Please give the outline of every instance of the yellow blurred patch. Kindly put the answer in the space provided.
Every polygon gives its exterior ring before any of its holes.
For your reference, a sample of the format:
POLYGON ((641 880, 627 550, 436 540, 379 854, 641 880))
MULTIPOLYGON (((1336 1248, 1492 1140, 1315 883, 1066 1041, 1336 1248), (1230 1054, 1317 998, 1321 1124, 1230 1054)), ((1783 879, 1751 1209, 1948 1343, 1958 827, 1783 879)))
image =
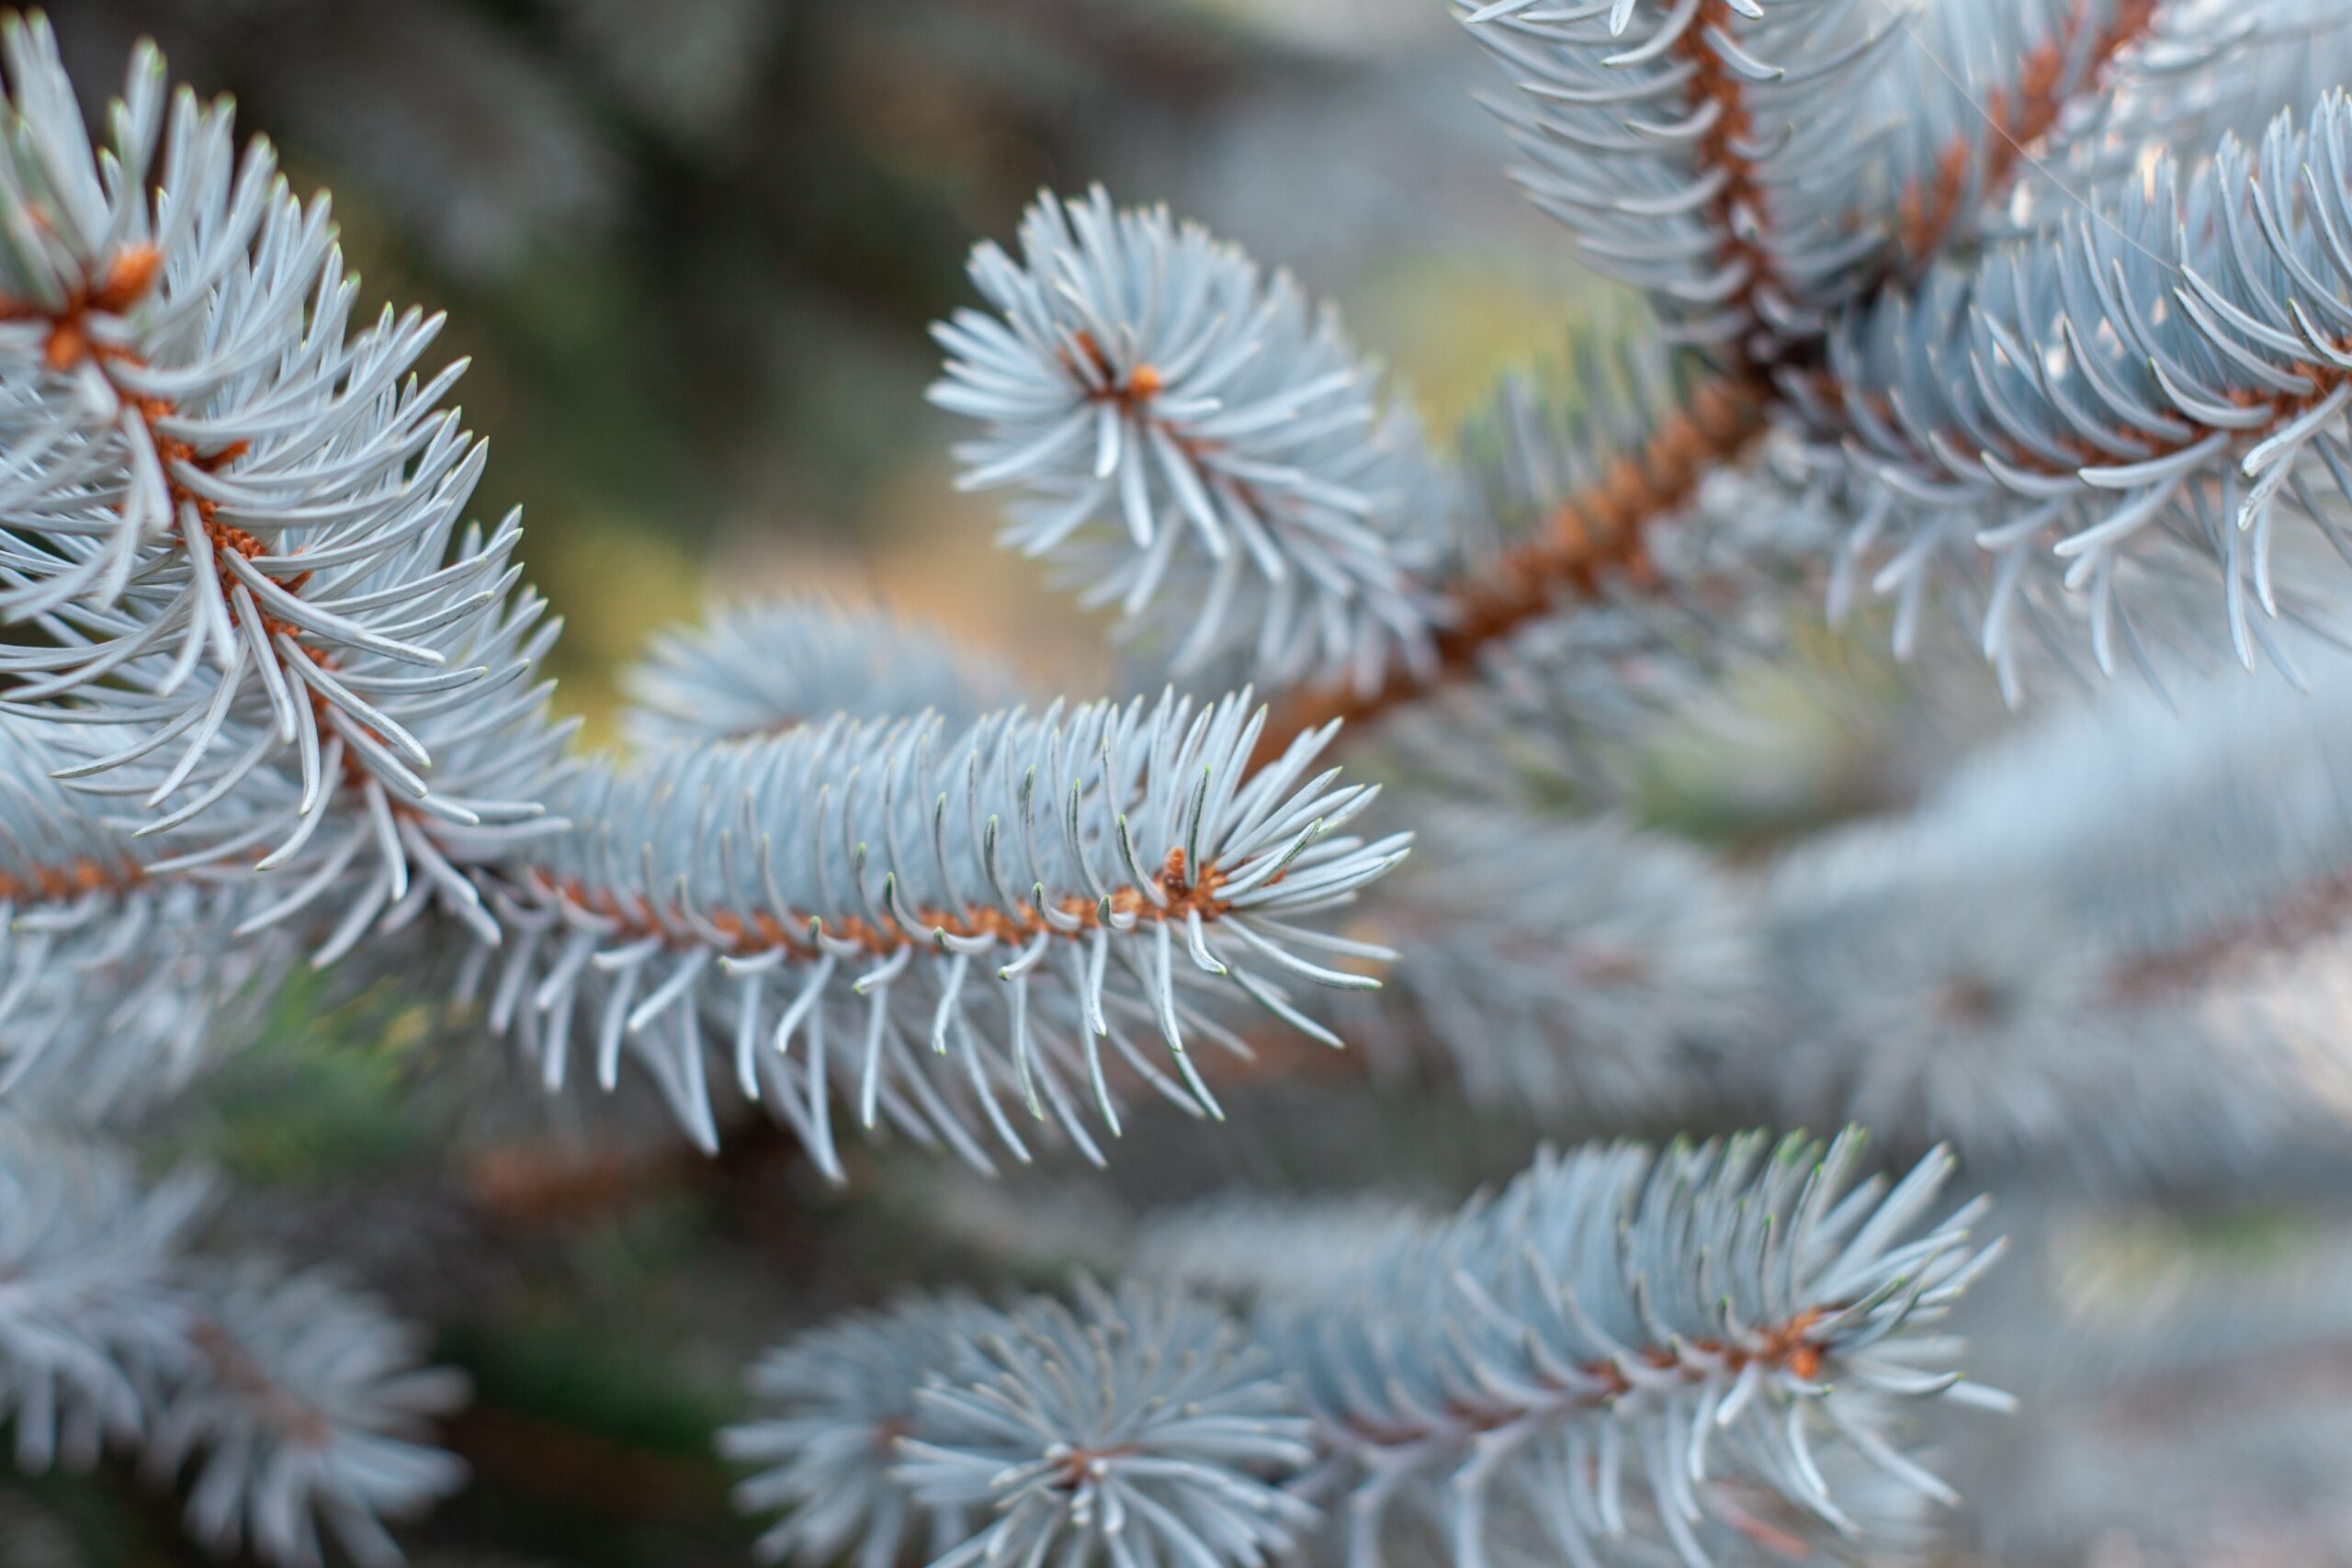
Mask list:
POLYGON ((585 720, 584 739, 593 745, 616 738, 619 671, 638 656, 654 631, 672 623, 697 619, 704 598, 702 565, 671 537, 619 519, 591 517, 570 518, 560 528, 543 528, 535 534, 534 577, 565 622, 565 631, 549 660, 550 671, 559 678, 558 707, 585 720))

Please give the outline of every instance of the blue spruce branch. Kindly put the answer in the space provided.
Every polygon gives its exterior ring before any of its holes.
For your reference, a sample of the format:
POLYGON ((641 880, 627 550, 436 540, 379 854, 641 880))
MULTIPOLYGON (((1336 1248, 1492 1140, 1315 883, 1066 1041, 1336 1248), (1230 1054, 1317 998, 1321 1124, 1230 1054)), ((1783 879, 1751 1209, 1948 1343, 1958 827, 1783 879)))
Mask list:
POLYGON ((254 903, 244 889, 159 874, 150 847, 113 830, 92 802, 50 776, 70 759, 52 746, 54 728, 0 713, 0 1093, 12 1111, 81 1124, 148 1106, 181 1087, 220 1041, 247 1032, 293 954, 281 941, 222 942, 220 933, 244 920, 254 903))
POLYGON ((1850 1187, 1860 1140, 1850 1134, 1826 1146, 1793 1136, 1774 1146, 1761 1135, 1657 1153, 1631 1145, 1546 1157, 1501 1193, 1397 1249, 1337 1302, 1281 1314, 1269 1330, 1329 1448, 1331 1486, 1346 1496, 1350 1560, 1376 1564, 1392 1509, 1431 1511, 1455 1562, 1482 1563, 1487 1517, 1517 1495, 1569 1562, 1586 1562, 1636 1529, 1693 1562, 1708 1560, 1707 1538, 1735 1535, 1740 1485, 1779 1495, 1835 1534, 1854 1534, 1863 1522, 1831 1492, 1815 1449, 1843 1447, 1917 1495, 1949 1502, 1950 1489, 1896 1450, 1885 1432, 1903 1404, 1933 1398, 2006 1408, 2007 1400, 1967 1382, 1955 1363, 1959 1344, 1934 1327, 1996 1250, 1970 1245, 1977 1204, 1921 1226, 1952 1163, 1939 1151, 1892 1188, 1875 1177, 1850 1187))
POLYGON ((1943 1316, 1999 1249, 1970 1242, 1980 1201, 1928 1223, 1951 1163, 1938 1153, 1899 1182, 1852 1180, 1860 1142, 1757 1136, 1657 1152, 1626 1144, 1544 1157, 1509 1188, 1437 1225, 1401 1223, 1370 1238, 1369 1258, 1264 1299, 1255 1336, 1219 1309, 1160 1287, 1081 1288, 1075 1309, 1044 1299, 1000 1314, 960 1303, 909 1305, 808 1334, 764 1361, 757 1385, 775 1404, 728 1437, 731 1452, 775 1465, 740 1495, 759 1509, 831 1482, 821 1528, 829 1551, 856 1545, 869 1565, 890 1561, 911 1529, 958 1541, 933 1556, 940 1568, 982 1561, 1250 1565, 1330 1528, 1346 1560, 1368 1564, 1433 1517, 1449 1561, 1482 1563, 1487 1539, 1537 1527, 1529 1550, 1574 1562, 1635 1562, 1660 1549, 1699 1564, 1735 1546, 1770 1498, 1824 1540, 1903 1526, 1902 1494, 1948 1503, 1952 1493, 1894 1441, 1898 1412, 1927 1400, 2007 1408, 2007 1399, 1965 1381, 1943 1316))
POLYGON ((2056 120, 2033 170, 2021 174, 2013 199, 1984 217, 1985 238, 2002 240, 2071 219, 2086 197, 2108 197, 2138 175, 2152 150, 2162 150, 2190 167, 2210 158, 2227 134, 2257 140, 2281 106, 2312 103, 2352 73, 2352 20, 2325 0, 2265 0, 2244 6, 2226 0, 2167 0, 2151 10, 2139 42, 2112 63, 2104 90, 2079 102, 2056 120))
POLYGON ((1212 1562, 1257 1568, 1286 1555, 1317 1512, 1281 1483, 1310 1456, 1308 1423, 1295 1412, 1269 1357, 1228 1314, 1210 1303, 1135 1284, 1109 1292, 1081 1281, 1074 1307, 1043 1299, 1015 1308, 972 1346, 980 1365, 971 1376, 929 1382, 917 1392, 918 1425, 899 1446, 906 1485, 928 1507, 980 1520, 967 1540, 933 1560, 933 1568, 1011 1561, 1130 1564, 1148 1568, 1212 1562))
MULTIPOLYGON (((1908 642, 1939 570, 1982 576, 1984 648, 2014 685, 2021 637, 2083 606, 2098 663, 2149 652, 2123 592, 2143 565, 2218 558, 2232 649, 2295 669, 2286 621, 2312 615, 2287 535, 2338 548, 2352 500, 2352 105, 2337 91, 2248 146, 2215 137, 2285 76, 2226 92, 2205 78, 2224 43, 2311 14, 2271 0, 2242 34, 2198 0, 1961 0, 1875 31, 1838 0, 1504 0, 1461 10, 1523 85, 1531 189, 1662 317, 1551 388, 1511 387, 1459 468, 1430 454, 1409 409, 1295 284, 1163 213, 1044 198, 1012 252, 982 246, 933 401, 976 422, 963 482, 1015 492, 1009 541, 1074 575, 1176 672, 1247 669, 1281 697, 1004 708, 1018 682, 941 642, 794 607, 732 614, 662 647, 636 676, 635 756, 579 758, 538 675, 558 629, 520 580, 518 524, 463 522, 484 455, 423 364, 438 318, 359 315, 328 220, 143 51, 94 147, 43 23, 8 23, 0 234, 0 609, 21 631, 0 649, 0 1084, 58 1130, 161 1094, 299 954, 334 964, 408 928, 466 942, 489 1016, 559 1089, 583 1050, 605 1088, 633 1064, 708 1148, 729 1083, 843 1177, 838 1111, 991 1169, 1046 1130, 1098 1161, 1131 1084, 1218 1116, 1199 1046, 1248 1055, 1227 1000, 1336 1044, 1303 987, 1361 993, 1397 964, 1405 1026, 1527 1107, 1651 1087, 1761 1018, 1819 1043, 1734 1065, 1970 1142, 2066 1140, 2087 1063, 2133 1068, 2133 984, 2196 986, 2272 932, 2292 872, 2335 866, 2342 795, 2164 840, 2170 886, 2242 894, 2091 921, 2116 863, 2085 853, 2021 901, 1891 831, 1795 855, 1758 890, 1602 821, 1556 829, 1511 807, 1442 822, 1435 863, 1361 930, 1341 911, 1405 858, 1408 837, 1351 830, 1378 791, 1315 769, 1335 729, 1475 669, 1503 676, 1471 765, 1511 728, 1604 729, 1710 680, 1741 635, 1784 645, 1793 593, 1871 576, 1908 642), (1715 529, 1705 492, 1782 426, 1857 515, 1839 561, 1808 530, 1819 484, 1785 526, 1715 529), (2085 205, 2053 220, 2028 169, 2078 182, 2085 205)), ((1009 1307, 922 1301, 819 1332, 770 1359, 729 1452, 763 1466, 741 1500, 788 1510, 769 1553, 1125 1568, 1251 1568, 1287 1554, 1706 1563, 1760 1536, 1888 1546, 1951 1492, 1899 1438, 1931 1402, 1992 1404, 1941 1320, 1987 1261, 1971 1204, 1936 1218, 1949 1158, 1854 1186, 1851 1137, 1597 1147, 1553 1157, 1444 1223, 1381 1224, 1278 1290, 1230 1274, 1255 1315, 1144 1282, 1009 1307)), ((323 1275, 191 1256, 193 1179, 145 1190, 102 1150, 0 1126, 0 1394, 27 1466, 137 1443, 157 1473, 187 1476, 196 1532, 283 1564, 399 1559, 383 1523, 459 1484, 429 1425, 464 1392, 402 1325, 323 1275)), ((2252 746, 2229 762, 2331 773, 2327 755, 2252 746)), ((2210 805, 2191 777, 2143 821, 2210 805)))
POLYGON ((2002 200, 2066 115, 2096 98, 2107 74, 2151 27, 2156 0, 1969 0, 1860 18, 1846 0, 1618 0, 1611 5, 1559 6, 1541 0, 1455 0, 1455 8, 1521 91, 1518 102, 1491 104, 1529 161, 1519 178, 1537 205, 1564 220, 1596 267, 1646 292, 1679 340, 1707 345, 1728 364, 1770 365, 1816 344, 1834 310, 1922 266, 1979 229, 1979 215, 2002 200))
POLYGON ((340 740, 348 767, 418 811, 470 825, 480 814, 425 782, 434 760, 403 717, 491 672, 454 656, 514 581, 514 523, 449 556, 484 453, 438 403, 456 369, 420 384, 410 372, 440 325, 413 312, 353 326, 357 284, 345 275, 324 204, 297 201, 260 141, 239 162, 225 103, 204 108, 186 91, 166 102, 162 61, 150 48, 135 55, 101 171, 45 23, 7 23, 9 157, 1 161, 0 375, 21 392, 6 403, 6 552, 0 610, 49 634, 47 646, 11 643, 0 656, 12 705, 43 716, 129 729, 137 741, 116 757, 168 748, 177 761, 141 806, 152 811, 184 783, 194 797, 148 823, 165 828, 206 809, 263 764, 299 749, 306 809, 279 827, 291 835, 320 809, 320 752, 340 740), (270 720, 249 734, 228 724, 242 697, 266 700, 270 720))
POLYGON ((1245 254, 1159 209, 1119 211, 1099 187, 1080 201, 1045 197, 1023 217, 1018 258, 990 243, 973 253, 971 276, 996 314, 966 308, 934 331, 951 356, 931 400, 980 423, 981 434, 957 447, 961 488, 1016 490, 1003 542, 1032 557, 1051 555, 1084 584, 1083 603, 1117 604, 1127 623, 1159 638, 1171 674, 1187 675, 1227 655, 1246 657, 1252 680, 1272 691, 1314 679, 1366 687, 1396 663, 1426 668, 1437 604, 1421 581, 1442 543, 1449 488, 1406 406, 1388 399, 1329 310, 1314 310, 1288 276, 1265 276, 1245 254))
POLYGON ((1405 857, 1408 834, 1367 840, 1341 830, 1378 793, 1309 771, 1329 733, 1301 736, 1276 762, 1250 767, 1266 716, 1239 696, 1201 707, 1170 696, 1152 705, 1098 704, 993 714, 958 730, 937 716, 823 724, 761 741, 681 746, 582 774, 564 808, 574 827, 533 858, 505 909, 516 934, 493 990, 492 1023, 518 1031, 553 1084, 564 1080, 575 1036, 593 1046, 597 1078, 609 1088, 626 1054, 644 1065, 706 1145, 718 1136, 705 1059, 713 1045, 731 1055, 736 1088, 790 1122, 822 1169, 841 1175, 831 1106, 838 1092, 869 1131, 881 1122, 990 1169, 989 1142, 1023 1162, 1031 1154, 1015 1117, 1053 1123, 1090 1158, 1102 1157, 1084 1106, 1114 1135, 1121 1125, 1113 1078, 1131 1076, 1197 1114, 1219 1114, 1190 1045, 1203 1041, 1246 1057, 1251 1049, 1204 1006, 1218 991, 1247 998, 1313 1039, 1339 1043, 1292 999, 1297 983, 1364 989, 1378 981, 1332 963, 1385 959, 1387 951, 1321 930, 1322 919, 1405 857))
POLYGON ((1987 570, 1982 636, 1990 657, 2007 657, 2019 616, 2061 588, 2083 596, 2099 667, 2148 655, 2129 604, 2127 562, 2184 551, 2217 564, 2229 647, 2250 668, 2258 653, 2290 669, 2269 623, 2297 609, 2295 588, 2274 576, 2280 535, 2300 527, 2346 551, 2334 497, 2352 493, 2343 427, 2352 398, 2352 109, 2336 92, 2317 102, 2301 130, 2282 117, 2253 149, 2228 140, 2193 174, 2164 162, 2107 205, 1979 260, 1939 267, 1917 291, 1860 309, 1834 333, 1826 373, 1786 377, 1786 389, 1849 460, 1860 490, 1854 544, 1882 556, 1872 586, 1903 598, 1906 623, 1939 572, 1987 570))

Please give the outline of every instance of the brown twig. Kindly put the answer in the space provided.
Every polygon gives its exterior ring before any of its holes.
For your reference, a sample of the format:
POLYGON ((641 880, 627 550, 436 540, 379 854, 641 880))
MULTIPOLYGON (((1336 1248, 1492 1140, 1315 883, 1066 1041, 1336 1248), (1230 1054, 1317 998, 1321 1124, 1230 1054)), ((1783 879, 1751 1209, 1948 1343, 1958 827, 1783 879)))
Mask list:
POLYGON ((1703 173, 1722 175, 1722 186, 1710 205, 1719 265, 1744 267, 1747 277, 1731 299, 1753 321, 1758 293, 1781 283, 1778 266, 1767 242, 1771 226, 1771 207, 1759 171, 1744 149, 1755 143, 1753 118, 1743 78, 1707 39, 1711 30, 1728 36, 1736 31, 1740 18, 1727 0, 1704 0, 1677 42, 1676 51, 1692 66, 1686 96, 1692 108, 1714 107, 1716 115, 1698 142, 1695 160, 1703 173))
POLYGON ((1405 666, 1393 666, 1380 685, 1368 692, 1340 686, 1306 689, 1276 706, 1261 738, 1254 760, 1261 763, 1280 755, 1298 734, 1338 718, 1357 727, 1475 670, 1483 650, 1549 609, 1560 592, 1589 596, 1611 575, 1640 583, 1651 573, 1645 543, 1648 527, 1687 502, 1711 468, 1738 460, 1766 431, 1770 395, 1760 378, 1736 372, 1703 380, 1639 449, 1618 459, 1599 484, 1559 505, 1541 537, 1506 556, 1496 571, 1454 588, 1446 624, 1436 638, 1436 670, 1428 678, 1405 666))
MULTIPOLYGON (((1810 1383, 1822 1376, 1826 1351, 1809 1337, 1817 1325, 1843 1308, 1808 1308, 1784 1322, 1762 1329, 1756 1344, 1737 1344, 1704 1337, 1641 1348, 1633 1356, 1653 1371, 1679 1371, 1694 1384, 1727 1370, 1736 1374, 1754 1364, 1788 1372, 1810 1383)), ((1527 1401, 1491 1404, 1459 1402, 1445 1408, 1437 1419, 1382 1424, 1357 1417, 1340 1429, 1343 1439, 1372 1447, 1403 1447, 1450 1432, 1484 1433, 1509 1426, 1528 1415, 1527 1401)), ((1635 1385, 1614 1359, 1597 1359, 1577 1365, 1578 1382, 1541 1377, 1535 1381, 1564 1407, 1599 1407, 1632 1393, 1635 1385)))
MULTIPOLYGON (((1140 921, 1183 921, 1194 914, 1205 922, 1222 918, 1230 907, 1216 896, 1227 875, 1213 864, 1188 878, 1182 848, 1169 849, 1156 881, 1162 896, 1156 901, 1134 886, 1120 886, 1099 903, 1077 895, 1067 896, 1053 908, 1066 924, 1057 924, 1025 901, 1012 910, 979 904, 957 910, 927 907, 914 910, 915 929, 849 916, 830 922, 827 936, 853 942, 876 956, 934 944, 938 931, 959 938, 985 935, 1016 947, 1046 934, 1073 939, 1103 924, 1105 912, 1140 921)), ((568 880, 542 884, 541 892, 605 918, 632 937, 660 936, 699 946, 681 911, 636 897, 625 901, 611 890, 568 880)), ((701 911, 699 920, 738 940, 743 955, 780 950, 797 961, 815 960, 824 951, 805 935, 811 918, 788 910, 701 911)), ((1277 871, 1267 885, 1280 881, 1284 874, 1277 871)))
POLYGON ((59 901, 91 893, 126 892, 144 883, 145 868, 128 858, 109 864, 85 854, 64 866, 33 865, 21 875, 0 872, 0 904, 15 904, 30 900, 59 901))

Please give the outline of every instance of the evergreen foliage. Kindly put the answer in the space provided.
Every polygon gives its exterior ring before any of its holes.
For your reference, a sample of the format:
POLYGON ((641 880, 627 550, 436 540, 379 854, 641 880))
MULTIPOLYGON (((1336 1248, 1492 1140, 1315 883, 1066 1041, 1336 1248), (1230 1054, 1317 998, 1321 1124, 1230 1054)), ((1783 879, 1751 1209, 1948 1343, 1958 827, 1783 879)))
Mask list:
MULTIPOLYGON (((632 666, 619 751, 583 749, 547 676, 562 626, 523 579, 521 520, 469 517, 487 457, 430 358, 441 318, 367 305, 328 212, 141 45, 104 111, 76 94, 45 19, 0 29, 0 1404, 16 1466, 178 1490, 192 1539, 282 1568, 404 1561, 392 1529, 468 1483, 446 1427, 497 1348, 450 1332, 479 1277, 379 1253, 364 1223, 311 1258, 266 1188, 188 1156, 202 1089, 289 1016, 381 1004, 484 1125, 515 1116, 504 1074, 616 1135, 621 1188, 676 1168, 637 1149, 636 1088, 717 1167, 774 1146, 867 1201, 881 1147, 902 1141, 997 1178, 1045 1257, 1116 1276, 1049 1293, 923 1292, 800 1329, 761 1359, 718 1445, 765 1560, 875 1568, 1201 1568, 1713 1564, 1996 1542, 1938 1456, 2013 1404, 1950 1322, 2005 1248, 1941 1193, 1962 1156, 2036 1224, 2045 1184, 2300 1193, 2345 1152, 2339 1088, 2274 969, 2326 954, 2352 886, 2338 557, 2352 557, 2352 36, 2318 0, 1453 0, 1503 76, 1521 186, 1638 306, 1599 317, 1560 366, 1508 374, 1451 449, 1301 284, 1163 209, 1046 193, 968 265, 975 299, 934 329, 961 489, 1007 496, 1002 543, 1116 613, 1136 694, 1056 699, 1007 663, 896 615, 807 599, 732 604, 632 666), (1867 820, 1710 844, 1646 796, 1676 736, 1770 710, 1762 677, 1879 620, 1928 690, 1981 655, 2002 698, 2059 711, 1867 820), (1385 1176, 1388 1146, 1318 1050, 1354 1041, 1418 1121, 1469 1106, 1487 1175, 1525 1132, 1582 1138, 1439 1216, 1390 1190, 1224 1195, 1090 1238, 1089 1195, 1198 1196, 1244 1131, 1202 1124, 1181 1160, 1152 1157, 1161 1108, 1338 1151, 1319 1186, 1385 1176), (1908 1174, 1871 1174, 1861 1140, 1733 1128, 1870 1122, 1908 1174)), ((50 1541, 47 1502, 0 1497, 0 1529, 50 1541)), ((521 1210, 545 1198, 526 1169, 483 1162, 521 1210)))

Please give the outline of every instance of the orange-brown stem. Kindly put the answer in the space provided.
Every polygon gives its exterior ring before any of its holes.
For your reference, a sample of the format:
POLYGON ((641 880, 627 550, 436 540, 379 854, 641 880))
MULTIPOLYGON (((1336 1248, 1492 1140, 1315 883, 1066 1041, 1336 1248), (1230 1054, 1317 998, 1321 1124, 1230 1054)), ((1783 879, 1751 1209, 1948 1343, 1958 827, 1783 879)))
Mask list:
POLYGON ((1642 583, 1651 572, 1645 547, 1648 527, 1690 501, 1707 471, 1740 458, 1764 433, 1770 399, 1762 381, 1743 372, 1703 380, 1638 450, 1618 458, 1597 485, 1559 505, 1540 538, 1507 555, 1495 571, 1458 586, 1451 592, 1448 621, 1435 640, 1438 659, 1433 681, 1397 665, 1369 693, 1343 687, 1311 688, 1277 706, 1261 735, 1255 760, 1261 763, 1280 755, 1298 734, 1336 718, 1357 727, 1474 670, 1483 650, 1551 607, 1561 592, 1589 596, 1609 577, 1642 583))
POLYGON ((1731 302, 1754 320, 1758 292, 1777 282, 1776 265, 1765 240, 1771 222, 1771 209, 1760 174, 1746 149, 1754 144, 1754 122, 1743 78, 1732 70, 1706 37, 1711 28, 1728 35, 1736 32, 1740 18, 1727 0, 1702 0, 1699 11, 1677 42, 1677 51, 1692 66, 1687 98, 1694 108, 1715 105, 1718 113, 1698 143, 1695 158, 1702 172, 1721 174, 1724 183, 1711 204, 1712 231, 1717 237, 1717 263, 1745 267, 1746 278, 1731 302))
POLYGON ((21 876, 0 871, 0 903, 12 904, 28 900, 53 901, 96 892, 122 892, 139 886, 145 879, 144 868, 127 859, 111 864, 85 855, 63 866, 36 866, 21 876))
POLYGON ((104 358, 118 353, 97 345, 87 333, 86 317, 92 310, 117 314, 135 305, 160 276, 162 259, 159 250, 151 243, 138 243, 120 248, 95 283, 87 283, 69 292, 62 304, 52 309, 0 297, 0 321, 47 321, 50 328, 43 348, 43 359, 52 370, 63 371, 94 355, 104 358))
MULTIPOLYGON (((1737 1374, 1756 1363, 1811 1382, 1819 1378, 1825 1358, 1822 1348, 1806 1337, 1826 1314, 1824 1309, 1810 1308, 1764 1332, 1760 1345, 1731 1345, 1707 1337, 1683 1341, 1679 1348, 1649 1345, 1635 1353, 1647 1367, 1662 1371, 1679 1368, 1687 1381, 1699 1382, 1708 1371, 1685 1359, 1692 1352, 1715 1361, 1717 1369, 1737 1374)), ((1462 1403, 1447 1408, 1442 1425, 1422 1422, 1385 1424, 1351 1419, 1342 1428, 1349 1437, 1371 1446, 1390 1447, 1410 1444, 1452 1432, 1487 1432, 1510 1425, 1527 1414, 1524 1404, 1490 1405, 1462 1403)), ((1538 1384, 1557 1395, 1562 1404, 1600 1407, 1633 1392, 1635 1385, 1614 1360, 1594 1359, 1577 1369, 1592 1385, 1575 1384, 1537 1377, 1538 1384)))
MULTIPOLYGON (((968 906, 961 910, 924 907, 912 911, 919 924, 913 930, 854 915, 827 923, 827 936, 854 942, 878 958, 904 949, 932 946, 939 931, 959 939, 986 935, 1009 944, 1023 944, 1043 934, 1075 937, 1102 924, 1102 913, 1097 903, 1072 894, 1054 907, 1073 929, 1056 924, 1026 902, 1009 911, 990 906, 968 906)), ((1111 912, 1142 921, 1182 920, 1195 912, 1206 922, 1221 918, 1230 907, 1216 896, 1227 875, 1211 865, 1194 882, 1186 879, 1183 850, 1170 850, 1155 880, 1165 902, 1156 902, 1131 886, 1109 894, 1111 912)), ((702 911, 700 919, 740 942, 739 954, 782 951, 796 960, 813 960, 822 952, 805 934, 810 918, 796 911, 702 911)), ((542 890, 613 921, 631 937, 668 936, 688 928, 681 911, 637 897, 625 902, 610 890, 567 879, 560 882, 542 881, 542 890)))

